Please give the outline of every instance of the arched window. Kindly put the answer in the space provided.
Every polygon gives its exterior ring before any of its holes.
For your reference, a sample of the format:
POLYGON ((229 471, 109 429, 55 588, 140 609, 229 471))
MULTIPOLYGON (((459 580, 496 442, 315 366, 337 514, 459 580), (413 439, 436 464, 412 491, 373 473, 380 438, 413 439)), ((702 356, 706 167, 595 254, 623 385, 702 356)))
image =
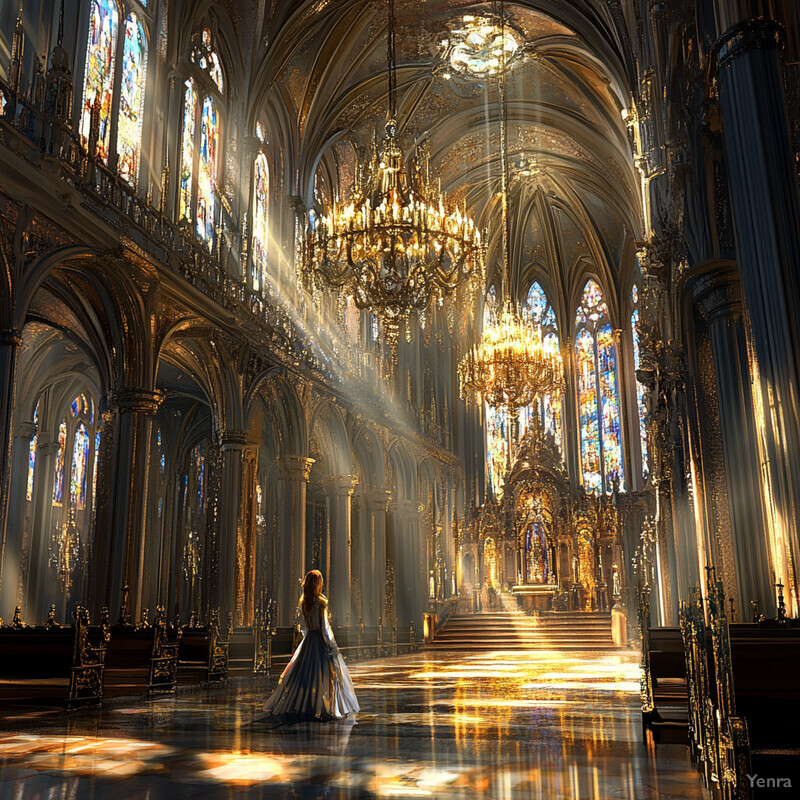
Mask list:
MULTIPOLYGON (((501 499, 504 489, 504 479, 507 468, 509 436, 507 414, 504 408, 494 408, 484 403, 485 427, 486 431, 487 483, 490 494, 497 499, 501 499)), ((497 310, 497 295, 494 285, 486 295, 483 312, 483 327, 485 328, 493 324, 496 318, 497 310)))
MULTIPOLYGON (((252 213, 252 285, 255 290, 262 291, 266 280, 267 254, 269 230, 268 210, 269 194, 269 167, 266 157, 263 152, 258 152, 255 162, 252 213)), ((257 131, 258 138, 263 142, 263 132, 259 124, 257 131)))
POLYGON ((148 46, 144 26, 136 13, 132 12, 126 19, 125 34, 122 61, 122 70, 119 117, 118 122, 118 143, 119 175, 131 184, 135 184, 138 173, 142 135, 142 124, 144 108, 148 46))
MULTIPOLYGON (((141 157, 142 125, 147 68, 148 46, 147 31, 140 15, 132 9, 125 19, 123 35, 119 35, 119 6, 116 0, 92 0, 90 13, 80 130, 83 145, 87 145, 92 135, 93 116, 97 108, 97 155, 105 164, 110 162, 113 131, 116 127, 116 146, 117 166, 120 176, 132 185, 136 185, 141 157), (112 115, 114 106, 115 90, 119 92, 119 111, 116 121, 112 115), (116 72, 116 65, 121 62, 122 66, 118 81, 116 72)), ((147 3, 139 0, 140 5, 146 9, 147 3)), ((124 5, 136 7, 131 0, 124 5)))
POLYGON ((59 448, 56 458, 56 464, 53 491, 53 505, 57 506, 61 506, 63 501, 65 462, 67 431, 67 424, 66 419, 60 423, 58 440, 59 448))
MULTIPOLYGON (((645 399, 647 388, 637 380, 636 384, 637 400, 642 460, 642 475, 646 481, 649 473, 649 465, 646 420, 646 410, 645 399)), ((638 287, 633 285, 631 297, 633 305, 633 310, 631 318, 631 326, 633 345, 634 367, 637 372, 640 368, 640 343, 638 295, 638 287)))
POLYGON ((617 350, 611 325, 608 318, 608 309, 599 286, 591 279, 586 285, 576 317, 576 333, 575 346, 582 469, 585 490, 611 494, 616 484, 624 490, 624 480, 617 367, 617 350))
POLYGON ((179 198, 179 214, 182 219, 193 222, 195 233, 211 250, 216 234, 218 177, 219 173, 220 127, 219 110, 220 96, 225 86, 219 59, 212 46, 212 37, 209 29, 204 29, 196 39, 190 58, 195 66, 195 78, 189 78, 185 84, 181 149, 181 176, 179 198), (199 126, 199 139, 195 136, 199 126))
MULTIPOLYGON (((546 347, 556 352, 560 352, 557 324, 555 313, 541 284, 534 282, 531 286, 528 293, 525 308, 534 323, 541 327, 543 340, 546 347)), ((537 409, 544 430, 554 436, 558 449, 562 450, 562 427, 563 397, 547 395, 537 402, 537 409)), ((520 418, 521 428, 523 419, 521 414, 520 418)), ((524 434, 521 429, 520 436, 524 434)))
POLYGON ((99 114, 99 126, 97 138, 97 154, 102 161, 108 162, 111 140, 111 120, 113 101, 114 77, 117 52, 117 43, 119 24, 119 12, 116 0, 92 0, 89 27, 84 84, 83 107, 81 118, 80 133, 85 146, 89 141, 92 124, 93 106, 97 106, 99 114))
POLYGON ((180 217, 189 220, 192 214, 193 179, 194 169, 194 151, 195 131, 198 102, 198 97, 193 80, 189 79, 185 84, 183 119, 181 147, 181 164, 179 210, 180 217))
POLYGON ((93 511, 96 504, 96 498, 97 494, 96 489, 98 470, 98 459, 100 446, 101 436, 100 430, 97 430, 95 436, 95 447, 93 461, 93 468, 92 503, 93 511))
POLYGON ((38 402, 34 412, 33 422, 35 427, 34 433, 29 446, 28 471, 27 479, 26 496, 27 501, 31 501, 33 497, 34 480, 36 460, 38 449, 38 410, 39 406, 38 402))
POLYGON ((90 436, 82 421, 76 429, 74 440, 70 478, 70 495, 71 507, 76 511, 84 510, 86 502, 87 476, 87 470, 89 462, 90 436))
POLYGON ((204 98, 201 121, 201 136, 198 175, 196 232, 199 237, 208 242, 213 241, 215 232, 216 195, 217 185, 218 131, 218 119, 214 99, 211 95, 204 98))
POLYGON ((205 478, 205 459, 202 445, 198 444, 194 449, 193 454, 193 464, 195 473, 197 506, 198 514, 204 513, 205 507, 205 493, 206 489, 205 478))

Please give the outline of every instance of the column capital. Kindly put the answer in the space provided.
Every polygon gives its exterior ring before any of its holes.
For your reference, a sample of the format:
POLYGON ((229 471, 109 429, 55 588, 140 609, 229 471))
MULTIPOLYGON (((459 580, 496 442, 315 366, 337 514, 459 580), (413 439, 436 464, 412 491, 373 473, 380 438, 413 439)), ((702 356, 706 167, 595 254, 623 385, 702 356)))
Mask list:
POLYGON ((276 459, 278 468, 278 477, 284 480, 309 482, 311 468, 316 459, 293 455, 276 459))
POLYGON ((365 492, 364 497, 368 508, 372 511, 386 511, 391 501, 391 491, 384 489, 377 489, 370 492, 365 492))
POLYGON ((156 414, 164 396, 163 392, 156 390, 154 391, 128 387, 116 390, 108 398, 110 408, 121 413, 139 413, 151 415, 156 414))
POLYGON ((359 482, 358 476, 354 475, 340 475, 331 477, 331 488, 334 495, 341 496, 351 496, 355 487, 359 482))
POLYGON ((776 20, 764 18, 757 18, 738 23, 729 28, 720 38, 717 42, 718 57, 720 66, 725 66, 744 53, 756 49, 782 49, 785 40, 784 27, 776 20))
POLYGON ((390 502, 390 507, 395 513, 408 518, 421 514, 424 510, 424 506, 417 500, 399 499, 390 502))
POLYGON ((254 444, 251 440, 251 434, 249 430, 242 430, 228 429, 220 432, 219 439, 221 447, 223 451, 234 450, 243 450, 249 445, 254 444))
POLYGON ((37 430, 37 425, 31 421, 24 421, 17 424, 15 433, 17 437, 28 442, 33 438, 37 430))
POLYGON ((60 443, 57 441, 47 441, 43 442, 37 443, 37 452, 42 455, 55 454, 59 451, 60 447, 60 443))
POLYGON ((10 328, 12 329, 0 330, 0 346, 11 347, 16 347, 20 346, 22 341, 20 331, 15 328, 10 328))

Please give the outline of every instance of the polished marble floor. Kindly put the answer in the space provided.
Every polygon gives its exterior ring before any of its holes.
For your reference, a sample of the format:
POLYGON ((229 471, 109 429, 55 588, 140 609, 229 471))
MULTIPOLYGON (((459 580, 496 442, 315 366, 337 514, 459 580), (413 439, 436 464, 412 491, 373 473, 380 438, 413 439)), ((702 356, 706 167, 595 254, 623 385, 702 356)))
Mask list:
POLYGON ((661 800, 707 798, 699 776, 690 765, 686 748, 674 745, 647 748, 641 741, 637 659, 633 652, 516 652, 473 654, 421 654, 352 665, 351 670, 363 710, 353 722, 280 726, 259 719, 264 698, 275 679, 241 681, 153 700, 136 699, 70 715, 45 709, 0 712, 0 800, 184 800, 188 798, 384 798, 586 800, 661 800))

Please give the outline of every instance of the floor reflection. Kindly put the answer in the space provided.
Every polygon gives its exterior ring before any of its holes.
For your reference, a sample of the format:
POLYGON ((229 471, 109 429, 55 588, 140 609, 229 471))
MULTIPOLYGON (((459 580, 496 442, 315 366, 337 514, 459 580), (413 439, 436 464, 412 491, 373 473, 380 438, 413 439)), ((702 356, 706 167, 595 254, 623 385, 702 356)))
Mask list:
POLYGON ((0 722, 0 800, 24 798, 115 800, 181 800, 185 798, 434 798, 438 800, 536 798, 547 800, 660 800, 706 798, 700 778, 690 765, 685 747, 659 746, 658 758, 641 744, 636 657, 632 653, 512 652, 473 655, 418 655, 351 666, 363 713, 347 722, 278 724, 262 717, 261 705, 274 679, 238 682, 155 700, 128 701, 102 710, 66 714, 38 709, 4 713, 0 722))

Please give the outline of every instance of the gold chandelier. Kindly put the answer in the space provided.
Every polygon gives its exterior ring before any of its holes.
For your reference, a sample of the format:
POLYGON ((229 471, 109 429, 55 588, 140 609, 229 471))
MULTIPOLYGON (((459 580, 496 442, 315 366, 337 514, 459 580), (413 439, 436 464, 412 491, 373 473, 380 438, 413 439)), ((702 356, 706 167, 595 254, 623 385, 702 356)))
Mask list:
POLYGON ((427 159, 416 152, 411 160, 410 178, 406 175, 404 151, 400 145, 397 116, 394 1, 388 0, 389 16, 388 30, 389 110, 384 139, 380 147, 374 146, 363 180, 357 180, 354 188, 355 202, 344 205, 335 205, 307 226, 303 262, 306 284, 312 288, 321 283, 351 295, 357 307, 371 310, 383 319, 385 335, 395 349, 400 321, 413 311, 423 311, 455 291, 458 285, 471 280, 476 290, 484 281, 484 248, 480 232, 465 210, 454 207, 430 180, 427 159))
MULTIPOLYGON (((500 108, 502 241, 503 257, 503 304, 499 314, 491 316, 484 326, 480 341, 468 351, 459 364, 459 376, 462 396, 480 403, 484 401, 494 408, 504 408, 511 417, 521 408, 532 405, 536 399, 563 391, 563 364, 557 345, 544 342, 541 326, 535 324, 531 318, 520 313, 509 289, 508 183, 505 78, 505 52, 501 47, 498 80, 500 108)), ((501 42, 505 36, 505 13, 501 1, 501 42)))
POLYGON ((543 395, 560 393, 563 386, 563 366, 561 357, 556 346, 544 341, 541 327, 512 307, 510 302, 505 301, 498 315, 485 326, 479 343, 470 349, 459 364, 459 373, 462 395, 472 397, 479 402, 484 401, 494 408, 504 408, 511 412, 530 405, 543 395))

